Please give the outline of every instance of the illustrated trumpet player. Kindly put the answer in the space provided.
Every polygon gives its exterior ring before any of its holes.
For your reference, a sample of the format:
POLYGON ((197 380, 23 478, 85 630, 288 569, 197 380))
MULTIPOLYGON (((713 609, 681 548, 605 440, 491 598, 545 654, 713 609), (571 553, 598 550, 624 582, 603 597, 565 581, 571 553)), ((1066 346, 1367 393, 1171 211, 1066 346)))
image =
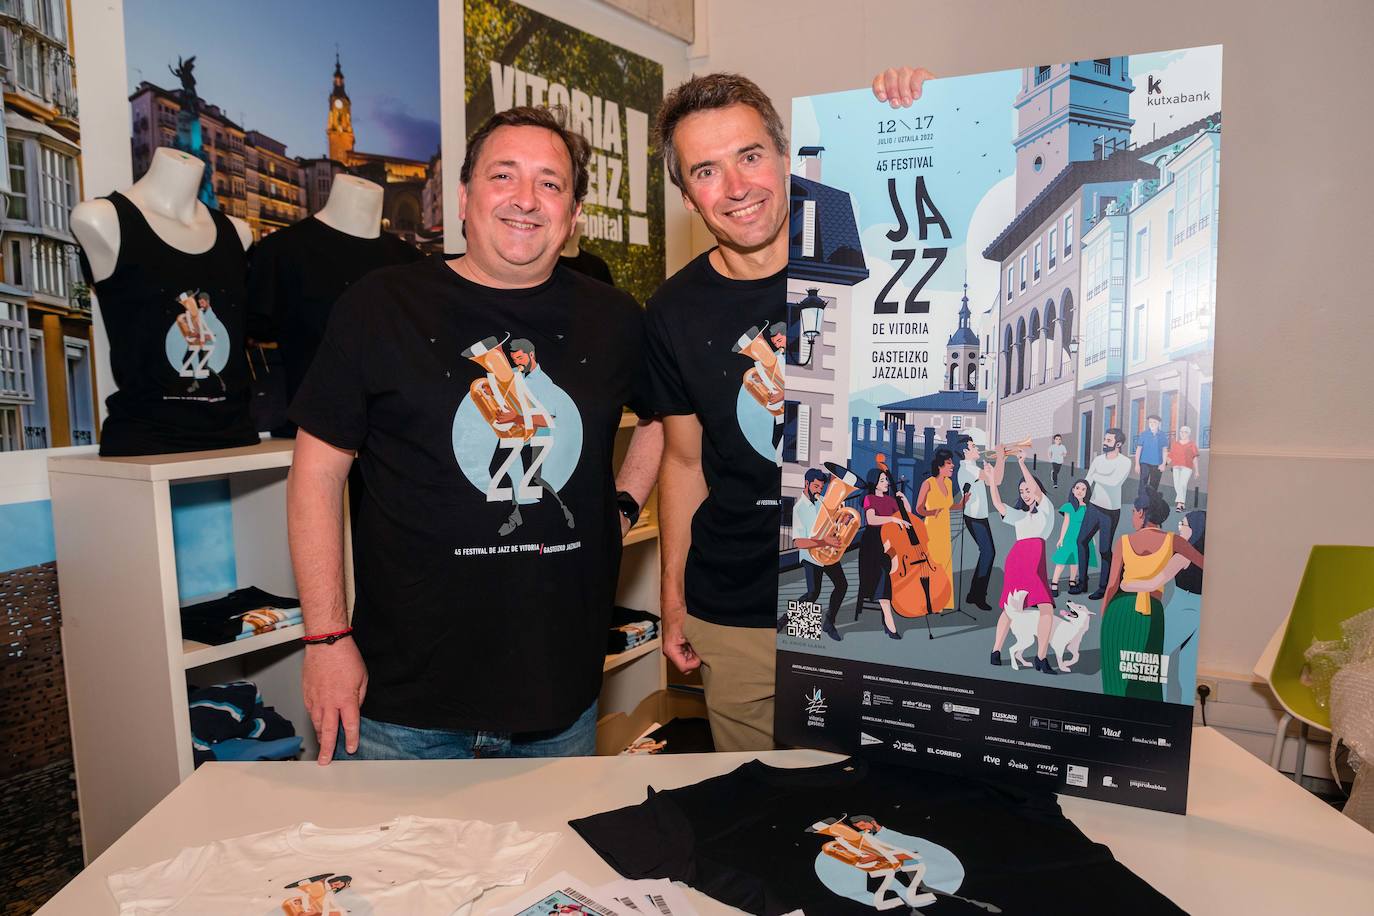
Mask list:
POLYGON ((990 452, 987 456, 993 466, 980 463, 983 453, 978 442, 971 435, 963 435, 956 441, 962 453, 956 480, 966 500, 963 510, 964 527, 972 536, 978 550, 978 557, 974 573, 964 600, 984 611, 992 610, 987 597, 996 551, 989 519, 990 502, 987 488, 1001 486, 1005 468, 1005 461, 997 461, 1000 452, 990 452))
POLYGON ((205 292, 186 291, 178 294, 177 301, 184 311, 176 317, 176 327, 186 342, 186 351, 179 369, 179 376, 193 379, 189 392, 196 392, 199 387, 199 380, 206 378, 212 373, 209 364, 216 347, 216 335, 208 321, 212 317, 210 295, 205 292))
POLYGON ((772 438, 777 464, 781 466, 781 447, 784 422, 786 323, 779 321, 769 325, 752 327, 742 335, 733 347, 733 352, 747 356, 755 362, 743 375, 743 385, 752 397, 772 415, 774 424, 772 438))
POLYGON ((573 515, 556 490, 541 475, 541 469, 554 445, 555 417, 539 400, 531 388, 530 381, 546 377, 538 363, 535 347, 527 338, 512 339, 508 336, 502 341, 489 337, 465 349, 462 354, 484 368, 487 376, 475 380, 470 387, 471 398, 498 438, 491 462, 491 477, 486 494, 487 502, 512 501, 512 513, 497 531, 502 537, 509 535, 523 524, 521 501, 528 499, 540 500, 546 492, 557 502, 569 528, 575 527, 573 515), (507 480, 511 483, 509 487, 501 485, 507 480))
MULTIPOLYGON (((804 604, 818 601, 822 588, 822 575, 830 580, 832 589, 826 615, 821 630, 831 639, 839 642, 842 638, 836 627, 837 615, 848 589, 848 581, 841 562, 845 552, 860 528, 861 520, 857 510, 844 505, 844 500, 859 489, 860 482, 857 476, 845 468, 828 463, 825 470, 810 468, 804 474, 804 493, 794 506, 792 517, 793 544, 798 548, 807 583, 807 590, 800 600, 804 604)), ((778 622, 781 630, 786 618, 778 622)))

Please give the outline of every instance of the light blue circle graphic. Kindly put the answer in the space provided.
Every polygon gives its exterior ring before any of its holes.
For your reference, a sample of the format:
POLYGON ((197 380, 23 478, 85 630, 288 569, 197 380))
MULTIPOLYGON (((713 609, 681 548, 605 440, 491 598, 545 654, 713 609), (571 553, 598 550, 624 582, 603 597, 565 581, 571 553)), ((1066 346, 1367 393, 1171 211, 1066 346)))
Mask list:
MULTIPOLYGON (((583 442, 583 426, 580 414, 571 397, 540 368, 525 380, 531 393, 553 418, 553 427, 542 431, 523 444, 535 448, 546 446, 546 457, 537 474, 556 490, 561 490, 573 474, 580 460, 583 442)), ((496 469, 509 457, 509 446, 521 444, 519 439, 506 440, 508 446, 497 449, 502 440, 484 417, 469 392, 456 410, 452 428, 453 451, 460 468, 471 484, 484 494, 489 493, 494 458, 496 469)), ((517 484, 523 477, 526 469, 522 456, 516 455, 508 468, 507 475, 513 475, 517 484)), ((522 506, 538 502, 538 496, 524 494, 520 500, 522 506)), ((512 481, 504 475, 497 485, 509 490, 512 481)))
POLYGON ((773 438, 775 423, 774 415, 754 398, 742 384, 737 399, 737 417, 740 428, 746 440, 762 457, 781 466, 778 449, 774 447, 773 438))
POLYGON ((174 320, 165 337, 165 353, 169 363, 178 373, 189 378, 205 378, 210 372, 221 373, 227 364, 232 345, 227 329, 211 309, 200 313, 199 320, 204 342, 199 351, 193 351, 179 325, 174 320))
MULTIPOLYGON (((929 887, 950 894, 956 893, 965 878, 965 870, 955 855, 945 847, 923 838, 909 836, 883 827, 874 837, 881 842, 917 855, 926 869, 921 881, 929 887)), ((869 906, 874 905, 874 892, 868 888, 867 874, 860 869, 839 860, 822 851, 816 856, 815 869, 818 878, 830 890, 836 894, 869 906)), ((894 892, 899 894, 905 892, 894 884, 894 892)))

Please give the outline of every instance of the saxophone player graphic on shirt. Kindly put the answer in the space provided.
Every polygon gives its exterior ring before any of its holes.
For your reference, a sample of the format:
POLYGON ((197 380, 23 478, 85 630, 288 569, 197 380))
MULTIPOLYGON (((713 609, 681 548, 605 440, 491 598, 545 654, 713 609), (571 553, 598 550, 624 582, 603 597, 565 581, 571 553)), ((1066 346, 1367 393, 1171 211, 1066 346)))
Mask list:
POLYGON ((731 350, 753 360, 753 365, 743 373, 741 389, 737 405, 737 417, 746 439, 760 454, 781 466, 781 450, 785 417, 785 390, 786 322, 779 321, 755 326, 743 333, 731 350), (764 445, 771 441, 771 449, 764 445))
POLYGON ((229 359, 228 331, 213 311, 209 293, 202 290, 190 290, 179 293, 176 298, 180 310, 166 334, 165 350, 168 361, 180 377, 191 381, 184 394, 195 394, 201 389, 201 381, 214 375, 219 382, 219 392, 224 390, 224 382, 219 376, 229 359))
POLYGON ((496 437, 496 444, 488 465, 489 481, 485 491, 488 502, 511 501, 513 510, 497 532, 502 536, 508 536, 523 524, 522 503, 539 502, 546 493, 557 503, 569 528, 575 527, 574 516, 553 485, 542 475, 542 469, 556 448, 558 427, 555 412, 544 405, 536 390, 552 384, 540 365, 534 344, 526 338, 511 339, 508 334, 503 341, 491 336, 468 347, 461 354, 486 369, 486 375, 470 385, 470 398, 496 437))

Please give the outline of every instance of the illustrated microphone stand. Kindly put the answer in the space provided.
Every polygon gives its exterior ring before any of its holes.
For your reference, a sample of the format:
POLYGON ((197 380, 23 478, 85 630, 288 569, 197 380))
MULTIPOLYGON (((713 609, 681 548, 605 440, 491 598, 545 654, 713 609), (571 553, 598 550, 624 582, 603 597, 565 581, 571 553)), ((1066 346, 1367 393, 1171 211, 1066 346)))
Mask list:
MULTIPOLYGON (((961 512, 960 535, 960 562, 957 577, 958 581, 955 598, 957 606, 951 610, 938 612, 942 616, 948 613, 962 614, 966 616, 976 624, 980 622, 976 616, 962 608, 962 581, 964 558, 964 536, 966 532, 966 526, 963 522, 962 510, 961 512)), ((929 621, 927 618, 927 625, 929 638, 934 639, 933 633, 930 634, 929 621)))

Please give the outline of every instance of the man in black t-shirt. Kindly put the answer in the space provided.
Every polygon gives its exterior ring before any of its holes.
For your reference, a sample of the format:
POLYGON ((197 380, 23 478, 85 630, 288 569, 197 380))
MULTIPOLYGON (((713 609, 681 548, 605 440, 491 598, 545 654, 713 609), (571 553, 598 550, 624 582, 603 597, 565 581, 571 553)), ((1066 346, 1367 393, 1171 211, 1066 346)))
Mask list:
POLYGON ((300 428, 287 492, 292 557, 306 628, 303 694, 320 742, 319 763, 329 763, 339 741, 354 759, 575 755, 594 752, 596 709, 623 535, 652 487, 662 443, 658 424, 640 423, 620 471, 617 494, 611 468, 623 404, 642 407, 642 312, 629 296, 556 264, 587 187, 587 144, 544 109, 516 108, 497 114, 471 138, 461 173, 459 204, 469 251, 459 259, 434 258, 371 272, 340 298, 289 416, 300 428), (365 485, 355 524, 355 606, 350 625, 344 598, 341 491, 355 452, 365 485))
MULTIPOLYGON (((760 87, 736 74, 714 74, 691 79, 670 93, 659 110, 655 129, 670 179, 680 190, 687 209, 699 214, 718 244, 667 280, 648 302, 647 347, 652 408, 665 417, 665 447, 660 479, 663 652, 683 673, 701 667, 713 737, 718 751, 746 751, 772 748, 780 495, 781 389, 784 383, 786 286, 788 259, 788 147, 780 117, 760 87)), ((874 95, 896 107, 918 99, 927 71, 903 68, 886 71, 873 80, 874 95)))

